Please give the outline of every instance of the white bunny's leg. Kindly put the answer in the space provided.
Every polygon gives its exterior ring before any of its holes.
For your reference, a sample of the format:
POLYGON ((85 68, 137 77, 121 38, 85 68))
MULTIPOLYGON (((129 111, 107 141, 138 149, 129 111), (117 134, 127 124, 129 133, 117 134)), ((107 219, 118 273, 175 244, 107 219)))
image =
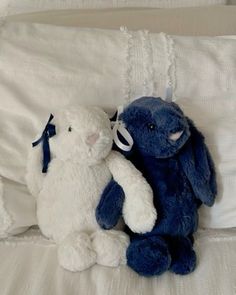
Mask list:
POLYGON ((124 232, 113 230, 106 231, 104 230, 99 230, 95 232, 94 232, 91 237, 93 248, 96 251, 97 255, 97 263, 104 266, 115 267, 116 267, 121 264, 126 264, 126 251, 129 244, 129 238, 124 232))
POLYGON ((58 251, 58 257, 60 265, 66 269, 74 272, 77 271, 81 271, 86 269, 90 267, 96 263, 96 252, 92 248, 91 240, 89 235, 83 232, 76 232, 69 235, 59 244, 58 251))

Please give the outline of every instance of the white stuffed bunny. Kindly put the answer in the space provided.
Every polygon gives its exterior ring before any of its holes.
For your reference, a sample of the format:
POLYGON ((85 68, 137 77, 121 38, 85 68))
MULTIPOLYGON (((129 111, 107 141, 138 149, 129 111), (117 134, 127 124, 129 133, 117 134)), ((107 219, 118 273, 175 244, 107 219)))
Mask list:
POLYGON ((100 229, 95 217, 95 210, 99 202, 102 192, 112 177, 122 186, 125 194, 125 201, 123 209, 123 216, 126 223, 134 232, 144 233, 151 230, 155 223, 156 217, 156 212, 153 205, 153 197, 151 189, 138 170, 120 154, 112 151, 113 138, 109 119, 106 113, 99 108, 79 106, 80 107, 72 107, 59 111, 55 116, 53 123, 57 129, 53 137, 48 136, 51 152, 51 160, 49 164, 47 173, 41 173, 42 151, 40 144, 31 149, 28 162, 26 181, 31 192, 37 199, 37 216, 39 226, 45 236, 54 240, 58 245, 58 255, 60 264, 65 268, 72 271, 81 271, 97 263, 107 266, 115 266, 126 263, 126 249, 129 243, 129 238, 124 232, 116 230, 107 231, 100 229))

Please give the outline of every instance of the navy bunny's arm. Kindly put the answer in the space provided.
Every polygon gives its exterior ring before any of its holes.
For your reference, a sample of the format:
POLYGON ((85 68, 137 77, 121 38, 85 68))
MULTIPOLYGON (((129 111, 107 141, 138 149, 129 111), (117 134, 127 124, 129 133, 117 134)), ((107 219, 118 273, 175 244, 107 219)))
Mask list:
POLYGON ((107 185, 104 190, 101 197, 100 201, 96 209, 96 219, 101 228, 106 229, 110 229, 114 227, 118 222, 122 214, 122 210, 125 197, 124 194, 122 187, 115 181, 111 180, 107 185))
POLYGON ((205 144, 203 135, 199 132, 190 119, 188 119, 191 135, 188 141, 179 153, 179 159, 185 174, 190 182, 196 198, 203 202, 206 206, 212 206, 214 202, 217 193, 216 174, 214 164, 209 151, 205 144))

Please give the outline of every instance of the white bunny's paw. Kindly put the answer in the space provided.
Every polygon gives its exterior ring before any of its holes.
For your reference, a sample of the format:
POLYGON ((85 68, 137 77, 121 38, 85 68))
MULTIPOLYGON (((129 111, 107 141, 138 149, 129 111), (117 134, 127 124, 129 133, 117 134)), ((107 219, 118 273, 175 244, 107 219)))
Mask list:
POLYGON ((121 264, 126 264, 126 251, 129 244, 129 238, 124 232, 112 230, 107 231, 101 230, 99 230, 92 235, 92 239, 93 249, 96 251, 97 255, 97 263, 104 266, 115 267, 119 266, 121 264))
POLYGON ((152 230, 155 224, 157 218, 157 214, 156 210, 153 205, 154 204, 148 203, 144 204, 144 203, 139 201, 139 202, 135 200, 132 203, 128 202, 124 204, 123 213, 123 215, 125 222, 133 232, 143 234, 152 230))
POLYGON ((73 233, 67 237, 63 241, 59 246, 58 251, 58 257, 60 265, 64 268, 73 272, 78 271, 82 271, 90 267, 96 263, 96 254, 92 248, 90 237, 85 233, 73 233))

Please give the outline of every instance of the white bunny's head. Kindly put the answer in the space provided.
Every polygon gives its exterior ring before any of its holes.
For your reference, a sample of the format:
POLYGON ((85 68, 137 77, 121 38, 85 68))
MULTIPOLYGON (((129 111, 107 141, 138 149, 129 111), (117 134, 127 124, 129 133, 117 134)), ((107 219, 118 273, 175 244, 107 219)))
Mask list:
POLYGON ((70 160, 69 161, 81 163, 88 163, 89 165, 96 164, 107 156, 111 150, 112 146, 113 140, 109 117, 104 111, 97 107, 81 106, 67 108, 56 113, 53 121, 56 126, 56 135, 50 139, 50 146, 53 157, 58 158, 64 161, 70 160))

